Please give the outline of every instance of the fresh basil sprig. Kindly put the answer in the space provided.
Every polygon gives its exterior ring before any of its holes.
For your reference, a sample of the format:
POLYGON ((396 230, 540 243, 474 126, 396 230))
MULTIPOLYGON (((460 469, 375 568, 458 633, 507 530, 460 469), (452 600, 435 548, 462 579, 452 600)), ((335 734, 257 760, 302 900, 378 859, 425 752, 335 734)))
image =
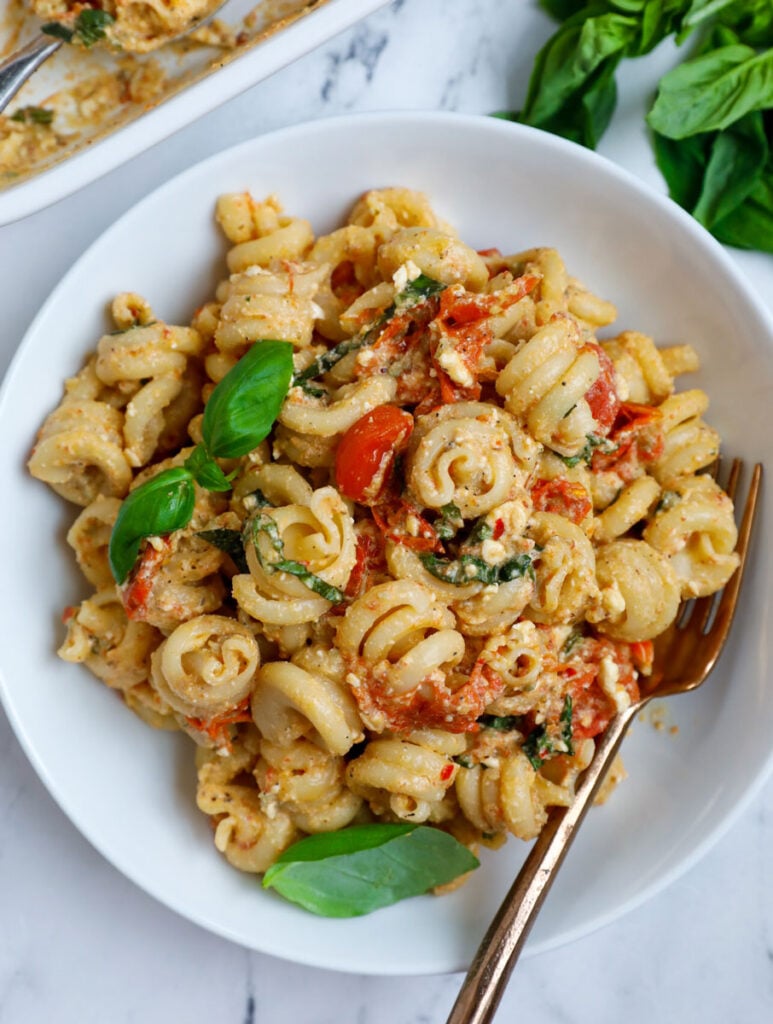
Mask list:
POLYGON ((562 24, 535 57, 526 100, 521 112, 502 112, 496 116, 520 121, 595 148, 608 125, 616 104, 615 74, 620 61, 644 55, 671 35, 679 45, 696 32, 699 44, 689 58, 661 78, 657 97, 647 117, 657 162, 673 198, 724 244, 773 253, 773 153, 771 148, 773 105, 773 3, 769 0, 540 0, 541 6, 562 24))
POLYGON ((335 918, 360 916, 410 897, 425 893, 432 887, 445 884, 478 866, 479 862, 471 852, 448 833, 433 827, 388 823, 354 826, 335 832, 312 835, 290 846, 267 871, 263 878, 263 887, 274 889, 287 899, 318 915, 335 918))
POLYGON ((124 501, 111 534, 109 549, 109 560, 113 576, 120 585, 124 582, 134 566, 143 539, 182 529, 190 522, 195 502, 194 480, 208 490, 222 491, 230 489, 230 479, 216 462, 215 458, 234 458, 248 453, 267 437, 280 410, 292 375, 292 343, 268 340, 256 342, 216 386, 206 406, 202 424, 203 443, 196 446, 183 466, 163 471, 130 493, 124 501))
POLYGON ((110 567, 114 577, 119 584, 123 583, 131 571, 139 554, 141 541, 149 537, 163 535, 182 528, 190 521, 195 503, 195 490, 191 472, 182 466, 163 471, 130 493, 123 502, 111 533, 108 554, 110 567))
POLYGON ((372 326, 352 339, 347 339, 320 355, 304 370, 295 375, 293 383, 317 397, 324 393, 313 387, 310 382, 327 372, 349 353, 374 344, 387 324, 400 312, 420 304, 445 289, 446 285, 421 273, 396 295, 393 301, 380 315, 372 326))

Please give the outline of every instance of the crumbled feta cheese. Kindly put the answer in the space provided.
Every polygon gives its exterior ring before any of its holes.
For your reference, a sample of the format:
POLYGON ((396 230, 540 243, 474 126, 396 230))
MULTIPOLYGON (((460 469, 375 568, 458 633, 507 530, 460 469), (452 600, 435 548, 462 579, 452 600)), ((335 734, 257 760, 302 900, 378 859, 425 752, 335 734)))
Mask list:
POLYGON ((611 656, 607 655, 600 660, 598 677, 599 683, 604 692, 614 704, 617 712, 621 712, 630 706, 631 700, 630 696, 624 687, 619 683, 620 671, 619 667, 611 656))
POLYGON ((456 349, 449 348, 441 352, 437 360, 442 369, 446 372, 451 380, 463 387, 471 387, 475 382, 474 376, 469 368, 465 363, 460 354, 456 349))
POLYGON ((616 581, 601 590, 601 601, 602 607, 607 614, 609 618, 614 619, 618 618, 624 614, 626 608, 625 599, 616 581))
POLYGON ((413 514, 409 514, 406 518, 406 531, 410 536, 417 537, 420 531, 420 522, 417 516, 413 514))
POLYGON ((503 560, 506 554, 505 546, 501 542, 491 539, 485 539, 481 546, 481 553, 483 560, 490 565, 494 565, 503 560))
POLYGON ((371 348, 363 348, 358 354, 356 358, 356 362, 358 366, 364 367, 368 365, 376 359, 376 354, 371 348))
POLYGON ((395 271, 392 280, 398 293, 404 290, 408 283, 417 279, 422 274, 421 270, 412 260, 408 260, 395 271))

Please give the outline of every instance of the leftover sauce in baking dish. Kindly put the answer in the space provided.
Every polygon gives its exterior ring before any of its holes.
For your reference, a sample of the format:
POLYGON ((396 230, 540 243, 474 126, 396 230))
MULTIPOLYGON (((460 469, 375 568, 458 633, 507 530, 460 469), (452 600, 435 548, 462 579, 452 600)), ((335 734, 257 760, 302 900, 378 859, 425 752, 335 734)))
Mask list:
POLYGON ((230 0, 222 16, 195 28, 181 39, 175 38, 192 24, 206 17, 219 5, 212 0, 154 0, 153 4, 108 0, 98 5, 60 0, 12 0, 0 18, 0 57, 6 57, 40 33, 41 21, 49 33, 68 41, 27 82, 4 114, 0 114, 0 190, 50 167, 107 136, 264 41, 325 4, 324 0, 230 0))

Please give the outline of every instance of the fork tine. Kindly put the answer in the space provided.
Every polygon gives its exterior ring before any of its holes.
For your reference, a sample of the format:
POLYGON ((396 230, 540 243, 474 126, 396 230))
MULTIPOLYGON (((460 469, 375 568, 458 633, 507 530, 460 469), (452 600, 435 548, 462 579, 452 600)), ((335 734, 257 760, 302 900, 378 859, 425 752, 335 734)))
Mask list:
MULTIPOLYGON (((720 596, 715 593, 706 597, 695 600, 688 614, 682 616, 681 621, 682 629, 689 624, 690 628, 699 633, 704 633, 714 610, 719 607, 720 596)), ((727 482, 724 488, 731 500, 735 499, 737 489, 743 464, 742 460, 737 458, 732 461, 727 482)), ((712 468, 712 475, 716 481, 720 474, 720 458, 718 457, 712 468)))
MULTIPOLYGON (((745 569, 750 539, 755 518, 762 473, 762 465, 758 463, 754 467, 738 537, 736 549, 740 559, 738 567, 722 592, 711 633, 711 637, 718 652, 724 642, 732 620, 745 569)), ((737 484, 737 476, 733 483, 737 484)))

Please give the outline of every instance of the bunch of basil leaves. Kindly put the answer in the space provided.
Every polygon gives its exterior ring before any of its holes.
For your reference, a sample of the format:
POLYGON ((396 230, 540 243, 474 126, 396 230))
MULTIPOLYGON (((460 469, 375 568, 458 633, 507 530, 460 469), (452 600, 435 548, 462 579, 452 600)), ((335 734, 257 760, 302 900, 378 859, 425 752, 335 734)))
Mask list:
POLYGON ((611 120, 617 97, 615 74, 622 60, 645 55, 671 35, 680 46, 690 36, 690 56, 660 79, 657 96, 648 114, 657 163, 666 180, 671 197, 725 244, 773 253, 773 0, 539 0, 541 6, 563 24, 536 56, 523 111, 501 115, 595 148, 611 120))

